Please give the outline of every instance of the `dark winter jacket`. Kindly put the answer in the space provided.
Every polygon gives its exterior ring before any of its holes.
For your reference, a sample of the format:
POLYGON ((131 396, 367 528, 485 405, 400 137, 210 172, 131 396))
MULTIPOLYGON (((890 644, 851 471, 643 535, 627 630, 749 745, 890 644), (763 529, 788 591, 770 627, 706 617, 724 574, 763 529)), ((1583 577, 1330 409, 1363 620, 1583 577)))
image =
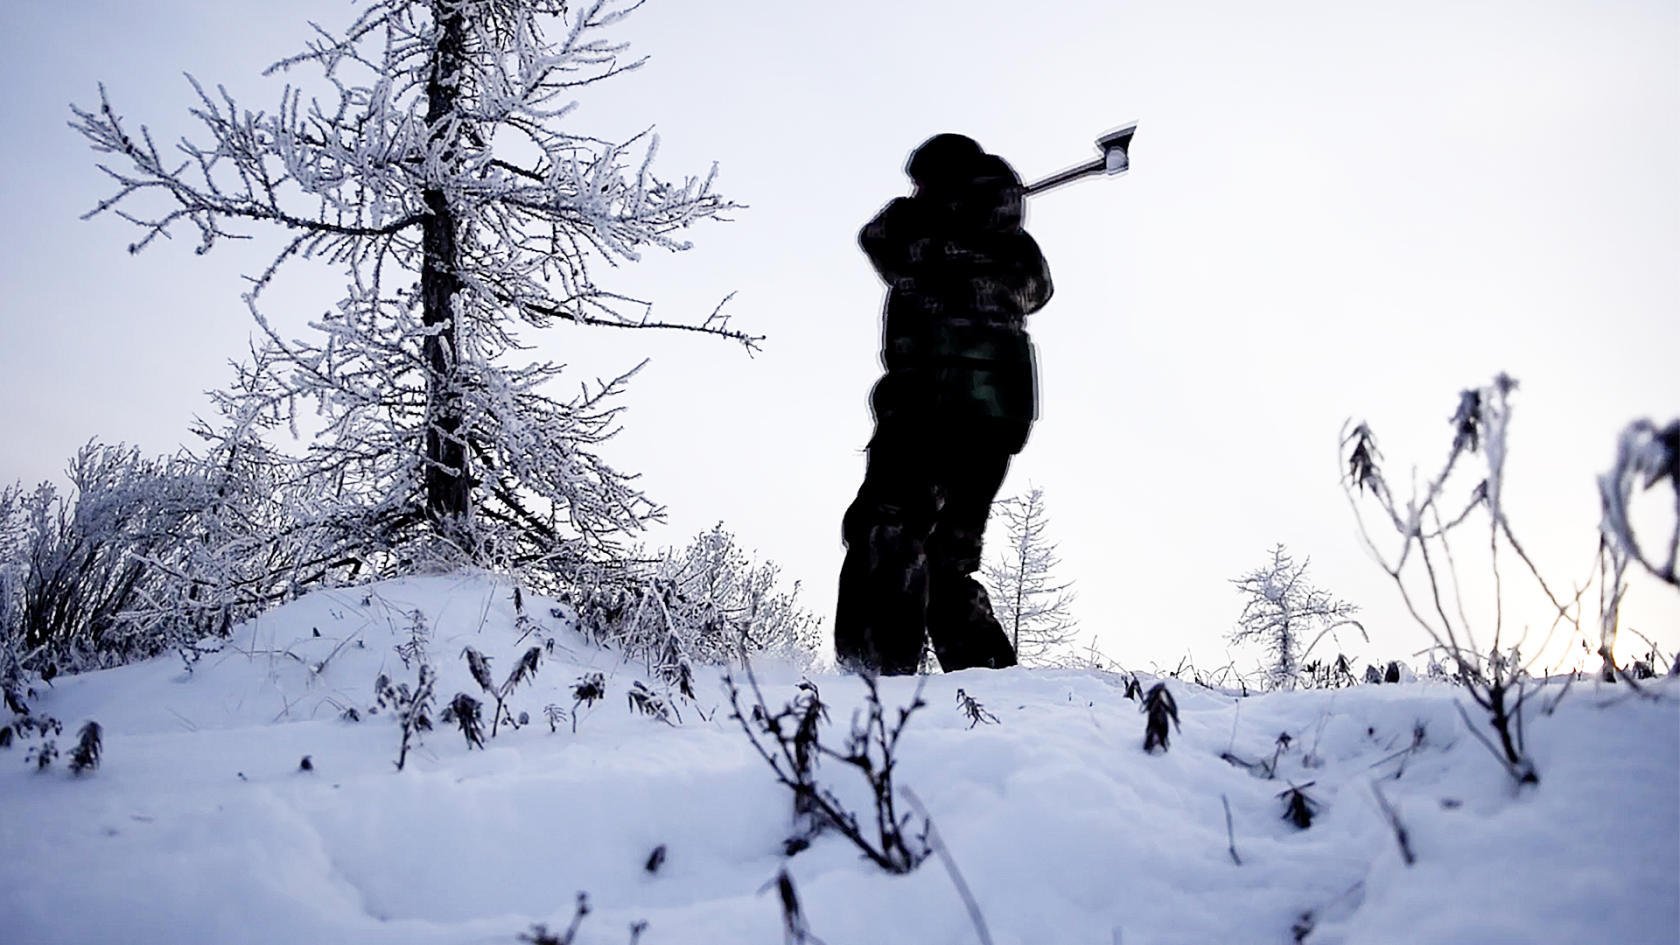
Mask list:
POLYGON ((918 175, 916 196, 893 200, 860 232, 860 244, 888 286, 882 355, 887 371, 871 397, 878 420, 965 430, 995 441, 1012 453, 1020 450, 1036 417, 1034 354, 1023 321, 1046 304, 1053 290, 1046 265, 1036 242, 1022 229, 1022 183, 1004 160, 977 152, 974 158, 918 175))

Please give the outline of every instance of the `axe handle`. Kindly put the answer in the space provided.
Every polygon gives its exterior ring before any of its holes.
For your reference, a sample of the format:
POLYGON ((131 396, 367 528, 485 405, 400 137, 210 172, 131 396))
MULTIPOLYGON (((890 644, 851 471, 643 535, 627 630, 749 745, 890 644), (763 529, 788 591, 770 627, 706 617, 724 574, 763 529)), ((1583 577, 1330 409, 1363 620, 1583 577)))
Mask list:
POLYGON ((1100 157, 1092 162, 1062 171, 1025 188, 1023 193, 1027 196, 1035 195, 1067 182, 1086 176, 1106 171, 1106 157, 1100 157))

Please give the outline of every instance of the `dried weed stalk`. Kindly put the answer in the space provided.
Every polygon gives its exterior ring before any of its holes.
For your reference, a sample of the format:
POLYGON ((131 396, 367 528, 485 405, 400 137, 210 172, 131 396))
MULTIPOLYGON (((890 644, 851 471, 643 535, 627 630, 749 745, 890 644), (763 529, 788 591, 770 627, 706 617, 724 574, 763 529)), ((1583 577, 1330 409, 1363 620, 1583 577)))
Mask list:
POLYGON ((909 873, 932 852, 927 841, 925 818, 919 835, 910 831, 912 816, 898 814, 894 781, 899 739, 913 713, 926 704, 921 697, 923 678, 910 705, 900 709, 889 725, 875 677, 861 676, 866 688, 865 707, 853 716, 850 731, 841 749, 822 742, 819 723, 827 717, 814 684, 802 683, 797 697, 774 713, 768 707, 749 662, 743 653, 742 668, 751 690, 752 702, 743 706, 743 694, 732 673, 724 676, 733 715, 757 753, 770 766, 778 781, 793 792, 797 834, 788 843, 789 853, 803 848, 818 830, 833 829, 845 836, 870 860, 889 873, 909 873), (822 756, 855 769, 869 784, 874 806, 874 829, 866 833, 858 818, 833 791, 816 780, 817 762, 822 756))
POLYGON ((956 692, 956 701, 959 707, 969 721, 970 730, 980 723, 991 724, 1000 724, 1000 720, 975 699, 966 693, 964 689, 958 688, 956 692))
POLYGON ((406 682, 394 685, 387 675, 381 674, 375 681, 375 694, 378 707, 389 709, 397 713, 402 732, 398 758, 395 764, 399 771, 403 770, 409 749, 419 743, 419 732, 430 731, 432 727, 430 715, 434 696, 435 672, 430 665, 422 664, 419 668, 416 685, 411 689, 406 682))
POLYGON ((1523 744, 1522 709, 1533 689, 1522 653, 1523 635, 1511 641, 1505 625, 1502 552, 1514 555, 1548 601, 1554 617, 1545 639, 1534 651, 1543 651, 1560 626, 1579 632, 1580 593, 1568 600, 1554 593, 1514 533, 1503 502, 1510 396, 1517 382, 1501 374, 1489 386, 1463 391, 1453 420, 1454 436, 1445 462, 1438 473, 1403 503, 1394 495, 1379 465, 1381 456, 1371 429, 1360 423, 1342 438, 1348 471, 1342 482, 1367 546, 1397 587, 1410 616, 1426 631, 1451 674, 1486 715, 1497 745, 1473 722, 1469 726, 1519 784, 1536 784, 1539 778, 1523 744), (1450 538, 1479 512, 1485 514, 1485 544, 1490 572, 1493 608, 1491 641, 1485 647, 1477 641, 1464 599, 1450 538), (1485 460, 1485 472, 1456 512, 1443 509, 1448 489, 1463 460, 1477 454, 1485 460), (1378 549, 1361 511, 1360 498, 1374 500, 1401 543, 1391 559, 1378 549), (1421 571, 1421 585, 1406 579, 1421 571))

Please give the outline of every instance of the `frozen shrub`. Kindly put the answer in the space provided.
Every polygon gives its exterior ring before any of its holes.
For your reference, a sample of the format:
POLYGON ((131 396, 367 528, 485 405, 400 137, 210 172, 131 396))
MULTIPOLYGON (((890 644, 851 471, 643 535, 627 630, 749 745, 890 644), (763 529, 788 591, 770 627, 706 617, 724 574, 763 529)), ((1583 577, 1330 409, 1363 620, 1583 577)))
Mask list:
POLYGON ((1276 795, 1286 803, 1282 819, 1290 822, 1299 829, 1308 829, 1319 808, 1319 803, 1305 793, 1306 789, 1313 786, 1316 782, 1309 782, 1303 785, 1293 785, 1276 795))
POLYGON ((97 768, 99 764, 102 750, 102 729, 96 721, 89 721, 79 731, 77 744, 71 751, 69 767, 72 772, 79 775, 97 768))
POLYGON ((472 747, 485 748, 480 714, 481 704, 467 693, 457 693, 441 715, 442 722, 456 724, 464 735, 469 751, 472 747))
POLYGON ((973 728, 980 723, 993 724, 999 724, 1000 720, 963 689, 959 687, 956 692, 956 701, 960 709, 969 721, 969 728, 973 728))
POLYGON ((650 690, 640 681, 635 681, 627 694, 627 699, 630 709, 647 717, 657 719, 673 726, 680 720, 680 716, 667 698, 650 690))
POLYGON ((780 568, 771 563, 755 563, 735 544, 733 536, 719 524, 680 550, 668 550, 656 559, 630 563, 618 570, 601 572, 598 580, 570 587, 561 597, 576 608, 580 630, 595 641, 615 646, 642 663, 663 682, 692 700, 692 663, 728 665, 742 652, 773 652, 808 661, 823 644, 818 620, 797 604, 798 584, 785 593, 776 586, 780 568))
POLYGON ((48 483, 27 492, 17 485, 0 491, 0 646, 11 654, 2 670, 61 668, 73 670, 101 667, 152 655, 179 637, 208 628, 189 626, 152 627, 134 614, 171 579, 165 559, 177 558, 178 535, 189 532, 209 500, 208 485, 193 465, 183 460, 149 460, 130 448, 91 444, 79 452, 68 469, 71 491, 64 495, 48 483))
POLYGON ((827 717, 814 684, 802 683, 794 700, 773 713, 768 707, 748 661, 741 667, 751 689, 751 702, 745 702, 733 675, 724 676, 733 716, 757 753, 770 766, 778 782, 792 791, 796 830, 785 846, 789 854, 802 850, 819 831, 832 829, 846 837, 870 860, 889 873, 908 873, 933 852, 927 838, 930 826, 924 815, 919 833, 911 830, 911 815, 899 816, 894 778, 898 742, 912 714, 924 705, 919 687, 910 705, 899 710, 893 723, 888 723, 874 676, 860 676, 867 690, 864 710, 854 717, 844 745, 838 748, 821 741, 819 723, 827 717), (874 808, 873 829, 867 829, 837 795, 816 778, 819 757, 843 763, 858 772, 870 786, 874 808))
POLYGON ((1146 715, 1146 733, 1143 746, 1146 753, 1152 753, 1157 746, 1163 753, 1169 748, 1169 722, 1175 729, 1179 723, 1176 702, 1164 682, 1158 682, 1146 693, 1139 710, 1146 715))

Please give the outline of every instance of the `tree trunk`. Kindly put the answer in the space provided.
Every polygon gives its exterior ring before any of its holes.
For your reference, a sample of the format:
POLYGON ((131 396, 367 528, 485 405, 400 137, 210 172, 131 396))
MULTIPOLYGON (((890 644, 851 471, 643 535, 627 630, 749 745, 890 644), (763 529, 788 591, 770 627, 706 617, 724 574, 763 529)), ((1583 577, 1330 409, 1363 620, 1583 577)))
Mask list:
MULTIPOLYGON (((430 331, 423 344, 427 391, 425 462, 426 509, 428 518, 444 538, 459 539, 471 518, 471 480, 466 445, 459 432, 463 423, 462 395, 455 382, 458 363, 458 327, 452 301, 463 286, 456 267, 459 255, 457 223, 443 190, 429 187, 421 193, 428 213, 423 222, 421 292, 423 325, 430 331)), ((427 119, 433 142, 460 133, 447 122, 456 108, 460 68, 466 30, 461 14, 440 3, 433 6, 441 33, 427 85, 427 119)), ((440 164, 451 164, 455 156, 451 145, 440 157, 440 164)))

